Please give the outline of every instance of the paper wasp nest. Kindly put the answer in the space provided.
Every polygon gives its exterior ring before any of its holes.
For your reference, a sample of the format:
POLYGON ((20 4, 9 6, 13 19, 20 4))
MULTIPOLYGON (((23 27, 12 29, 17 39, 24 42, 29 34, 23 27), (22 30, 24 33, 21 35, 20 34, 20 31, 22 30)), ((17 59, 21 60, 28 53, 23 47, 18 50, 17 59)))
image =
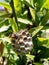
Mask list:
POLYGON ((17 32, 12 34, 11 36, 12 40, 12 46, 15 52, 24 53, 28 53, 30 50, 31 52, 31 50, 33 47, 32 38, 28 31, 29 30, 24 29, 26 30, 21 30, 17 32))

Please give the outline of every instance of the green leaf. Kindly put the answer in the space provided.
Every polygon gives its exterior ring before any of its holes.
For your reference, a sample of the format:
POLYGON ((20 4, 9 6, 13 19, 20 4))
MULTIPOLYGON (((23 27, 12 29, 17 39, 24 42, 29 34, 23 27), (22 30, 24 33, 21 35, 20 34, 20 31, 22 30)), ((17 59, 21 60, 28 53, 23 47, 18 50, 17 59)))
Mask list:
POLYGON ((34 4, 37 10, 38 11, 39 11, 43 4, 44 4, 46 0, 41 0, 43 1, 39 0, 34 0, 34 4))
POLYGON ((38 37, 38 44, 37 42, 38 46, 40 46, 49 47, 49 43, 47 38, 38 37))
POLYGON ((43 58, 48 58, 49 56, 49 48, 47 48, 44 46, 40 46, 37 48, 41 50, 40 51, 38 55, 38 57, 43 58))
POLYGON ((47 38, 38 37, 38 40, 41 42, 47 40, 47 38))
MULTIPOLYGON (((32 21, 31 23, 30 21, 26 19, 18 18, 18 22, 19 21, 23 23, 32 25, 32 21)), ((3 17, 8 17, 8 15, 3 15, 3 17)), ((13 26, 12 25, 12 27, 13 27, 13 26)))
POLYGON ((43 46, 47 48, 49 48, 49 38, 46 38, 38 37, 38 46, 43 46))
POLYGON ((8 19, 5 19, 5 18, 1 21, 0 22, 0 27, 4 26, 4 25, 8 26, 9 24, 9 23, 8 19))
POLYGON ((34 10, 34 8, 30 3, 25 0, 23 0, 22 3, 23 3, 29 7, 33 8, 34 10))
POLYGON ((11 43, 11 39, 10 41, 9 37, 3 37, 5 38, 0 38, 0 40, 3 40, 1 41, 6 42, 11 43))
POLYGON ((20 25, 19 28, 20 29, 25 29, 26 28, 26 24, 19 22, 18 24, 20 25))
POLYGON ((40 24, 39 23, 39 18, 38 20, 37 12, 34 10, 36 9, 30 8, 29 7, 32 18, 36 25, 40 24))
POLYGON ((0 32, 3 32, 8 30, 10 26, 11 25, 6 26, 4 25, 0 28, 0 32))
POLYGON ((43 63, 35 63, 35 65, 43 65, 43 63))
MULTIPOLYGON (((40 26, 36 27, 34 31, 32 31, 32 37, 34 37, 43 27, 44 26, 40 26)), ((31 30, 31 29, 30 28, 30 30, 31 30)))
POLYGON ((43 28, 43 30, 49 29, 49 23, 47 26, 46 24, 43 28))
POLYGON ((34 60, 34 58, 35 56, 29 54, 25 55, 32 60, 34 60))
POLYGON ((2 18, 9 18, 12 13, 7 14, 9 13, 3 13, 5 14, 1 14, 0 17, 0 18, 4 17, 2 18))
POLYGON ((9 4, 10 3, 4 2, 0 2, 0 6, 2 6, 8 9, 9 10, 11 10, 11 8, 9 4))
POLYGON ((34 7, 34 0, 29 0, 31 5, 34 7))
POLYGON ((49 9, 49 0, 46 0, 42 7, 40 8, 43 9, 44 8, 49 9))
POLYGON ((17 12, 20 12, 21 10, 21 5, 22 7, 21 2, 21 0, 13 0, 14 4, 14 7, 17 12))
POLYGON ((43 25, 44 26, 48 20, 49 18, 49 10, 45 15, 41 21, 39 25, 43 25))
POLYGON ((18 22, 22 22, 23 23, 32 25, 32 22, 30 20, 21 18, 17 18, 18 20, 18 22))
POLYGON ((34 17, 36 17, 36 13, 34 9, 30 8, 29 7, 30 11, 30 12, 34 21, 37 19, 34 17))
POLYGON ((18 31, 18 27, 14 19, 10 18, 9 19, 9 20, 11 24, 12 29, 15 33, 16 32, 18 31))

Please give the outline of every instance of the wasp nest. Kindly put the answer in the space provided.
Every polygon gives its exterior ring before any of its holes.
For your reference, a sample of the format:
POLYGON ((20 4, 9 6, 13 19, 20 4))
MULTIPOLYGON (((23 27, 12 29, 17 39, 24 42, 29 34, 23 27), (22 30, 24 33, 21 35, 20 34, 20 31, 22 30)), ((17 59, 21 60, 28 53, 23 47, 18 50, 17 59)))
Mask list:
POLYGON ((28 53, 30 50, 31 52, 31 50, 33 47, 32 38, 28 31, 29 30, 24 29, 26 30, 21 30, 16 33, 14 33, 11 35, 12 41, 12 45, 15 52, 24 53, 28 53))

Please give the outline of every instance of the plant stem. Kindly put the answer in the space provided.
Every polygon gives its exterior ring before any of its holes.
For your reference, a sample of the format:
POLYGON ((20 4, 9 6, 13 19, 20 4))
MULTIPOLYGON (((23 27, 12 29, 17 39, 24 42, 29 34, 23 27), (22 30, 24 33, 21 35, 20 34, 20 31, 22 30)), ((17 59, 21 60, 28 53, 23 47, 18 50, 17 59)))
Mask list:
POLYGON ((10 5, 12 9, 13 15, 17 24, 18 28, 19 28, 17 20, 17 16, 15 10, 13 0, 11 0, 10 5))

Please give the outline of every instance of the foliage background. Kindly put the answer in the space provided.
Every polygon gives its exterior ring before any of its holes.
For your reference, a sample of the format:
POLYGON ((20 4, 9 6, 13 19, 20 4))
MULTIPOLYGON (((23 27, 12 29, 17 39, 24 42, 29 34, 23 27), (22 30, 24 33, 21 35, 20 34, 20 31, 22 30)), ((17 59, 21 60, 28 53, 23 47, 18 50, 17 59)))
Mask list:
POLYGON ((4 11, 2 10, 0 10, 0 48, 1 48, 0 52, 0 56, 3 57, 4 61, 3 60, 3 65, 4 65, 5 62, 6 64, 7 65, 24 65, 22 64, 27 65, 29 65, 31 63, 33 65, 33 64, 36 65, 49 65, 49 0, 5 0, 5 2, 0 2, 0 6, 4 7, 4 11), (19 56, 18 55, 18 54, 13 51, 11 44, 12 43, 9 37, 12 32, 16 32, 22 29, 26 29, 27 28, 30 33, 31 35, 32 33, 32 41, 34 45, 34 47, 31 51, 31 52, 25 55, 28 59, 29 57, 29 62, 27 58, 27 61, 26 59, 23 55, 23 54, 19 56), (2 45, 4 46, 1 46, 2 45))

